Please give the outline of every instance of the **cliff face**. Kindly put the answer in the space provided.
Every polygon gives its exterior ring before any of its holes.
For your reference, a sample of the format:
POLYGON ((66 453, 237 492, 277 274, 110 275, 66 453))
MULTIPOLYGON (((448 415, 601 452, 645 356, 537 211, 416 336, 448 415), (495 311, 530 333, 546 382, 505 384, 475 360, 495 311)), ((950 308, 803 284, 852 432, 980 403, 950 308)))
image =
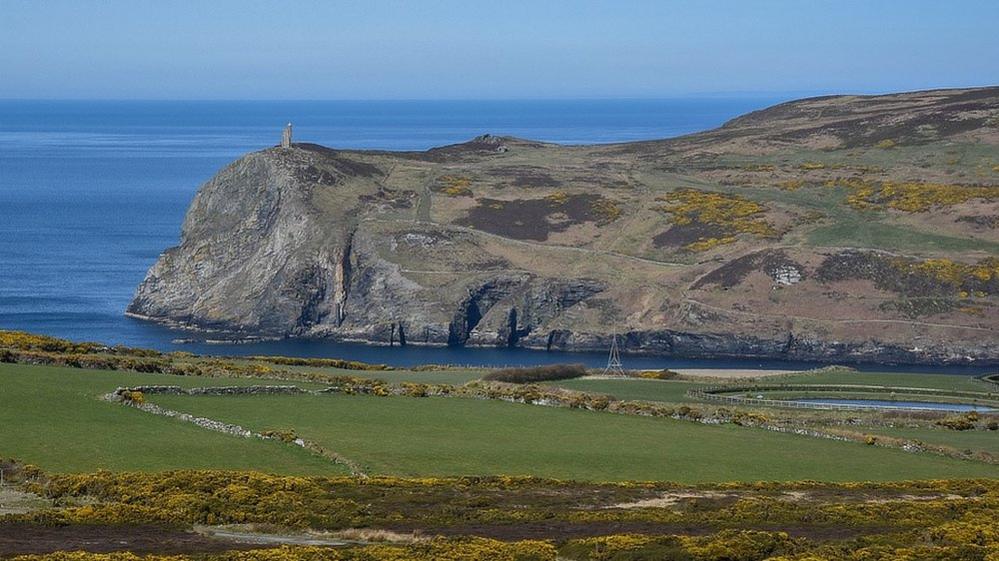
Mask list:
POLYGON ((303 143, 251 153, 225 168, 200 189, 185 219, 180 246, 166 250, 148 274, 127 311, 137 316, 188 326, 251 335, 324 337, 384 344, 515 346, 577 350, 606 350, 611 332, 626 333, 625 350, 691 356, 745 356, 905 362, 999 362, 999 234, 999 88, 804 100, 744 116, 717 130, 667 141, 583 147, 567 147, 486 135, 467 143, 415 153, 340 151, 303 143))

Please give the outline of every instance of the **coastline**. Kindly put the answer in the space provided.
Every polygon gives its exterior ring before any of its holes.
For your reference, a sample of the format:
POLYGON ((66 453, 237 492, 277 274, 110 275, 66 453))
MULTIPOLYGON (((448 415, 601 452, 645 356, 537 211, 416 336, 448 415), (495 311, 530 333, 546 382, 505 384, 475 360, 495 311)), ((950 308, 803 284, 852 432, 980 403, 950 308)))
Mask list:
MULTIPOLYGON (((837 343, 833 349, 840 352, 811 353, 798 351, 789 353, 786 341, 752 341, 754 350, 770 352, 741 353, 713 351, 709 348, 698 348, 688 345, 681 349, 659 350, 652 348, 631 348, 622 343, 621 355, 635 359, 657 359, 687 361, 717 361, 721 363, 762 361, 775 364, 763 370, 791 370, 780 363, 809 363, 803 369, 839 365, 869 370, 882 368, 969 369, 978 374, 987 374, 999 369, 999 356, 978 360, 952 352, 950 360, 936 360, 926 354, 922 360, 897 360, 901 358, 921 356, 900 348, 870 344, 866 346, 867 353, 859 353, 837 343)), ((591 335, 586 346, 565 345, 554 347, 521 344, 511 347, 504 347, 476 344, 453 346, 442 343, 409 340, 404 344, 360 337, 340 336, 315 337, 247 332, 199 325, 166 318, 151 317, 127 311, 126 316, 188 334, 214 334, 220 337, 191 337, 174 339, 174 344, 180 346, 200 344, 217 347, 228 345, 245 346, 258 343, 331 344, 361 347, 368 350, 387 349, 437 350, 454 349, 458 351, 493 353, 537 353, 538 358, 552 354, 567 355, 565 362, 572 362, 573 355, 580 359, 597 357, 603 362, 610 344, 608 335, 591 335)), ((682 333, 684 337, 708 337, 715 342, 726 339, 745 348, 747 342, 738 337, 721 334, 702 334, 682 333)), ((661 339, 662 333, 642 331, 623 334, 622 339, 653 336, 661 339)), ((727 370, 729 367, 693 367, 698 370, 727 370)), ((454 365, 484 366, 461 362, 454 365)), ((504 363, 495 363, 497 367, 509 365, 504 363)))

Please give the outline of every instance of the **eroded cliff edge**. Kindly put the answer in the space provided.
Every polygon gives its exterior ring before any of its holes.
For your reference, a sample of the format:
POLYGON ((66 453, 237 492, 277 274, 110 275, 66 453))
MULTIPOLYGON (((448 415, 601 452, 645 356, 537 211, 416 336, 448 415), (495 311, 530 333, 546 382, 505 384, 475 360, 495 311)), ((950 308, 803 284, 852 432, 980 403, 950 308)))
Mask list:
POLYGON ((250 335, 332 338, 381 344, 517 346, 571 350, 605 350, 612 332, 622 333, 628 351, 689 356, 747 356, 848 361, 999 363, 999 234, 999 88, 805 100, 750 114, 713 131, 665 141, 572 148, 491 135, 425 152, 340 151, 304 143, 252 153, 227 166, 200 189, 185 218, 180 245, 165 252, 146 276, 128 310, 133 315, 184 326, 250 335))

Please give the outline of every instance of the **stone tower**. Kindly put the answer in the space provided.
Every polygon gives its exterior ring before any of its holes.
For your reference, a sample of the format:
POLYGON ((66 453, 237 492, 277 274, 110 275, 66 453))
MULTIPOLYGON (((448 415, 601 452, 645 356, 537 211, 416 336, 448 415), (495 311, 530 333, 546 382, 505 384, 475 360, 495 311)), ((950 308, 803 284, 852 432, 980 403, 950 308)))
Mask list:
POLYGON ((292 124, 289 122, 285 127, 282 134, 281 147, 284 148, 290 148, 292 140, 292 124))

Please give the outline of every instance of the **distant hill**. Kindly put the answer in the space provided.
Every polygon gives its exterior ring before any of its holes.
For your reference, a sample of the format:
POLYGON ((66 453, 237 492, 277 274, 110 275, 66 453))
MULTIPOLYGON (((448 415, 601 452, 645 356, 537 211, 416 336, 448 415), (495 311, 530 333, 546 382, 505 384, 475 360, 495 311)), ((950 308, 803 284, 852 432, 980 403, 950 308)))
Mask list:
POLYGON ((999 363, 999 87, 872 96, 832 96, 785 103, 736 118, 718 129, 668 140, 573 147, 489 135, 423 152, 352 151, 302 144, 250 153, 223 169, 199 191, 187 215, 180 246, 166 250, 140 287, 128 313, 160 321, 242 334, 315 337, 386 344, 513 346, 575 350, 606 350, 613 332, 623 334, 626 351, 691 356, 757 356, 795 359, 999 363))

